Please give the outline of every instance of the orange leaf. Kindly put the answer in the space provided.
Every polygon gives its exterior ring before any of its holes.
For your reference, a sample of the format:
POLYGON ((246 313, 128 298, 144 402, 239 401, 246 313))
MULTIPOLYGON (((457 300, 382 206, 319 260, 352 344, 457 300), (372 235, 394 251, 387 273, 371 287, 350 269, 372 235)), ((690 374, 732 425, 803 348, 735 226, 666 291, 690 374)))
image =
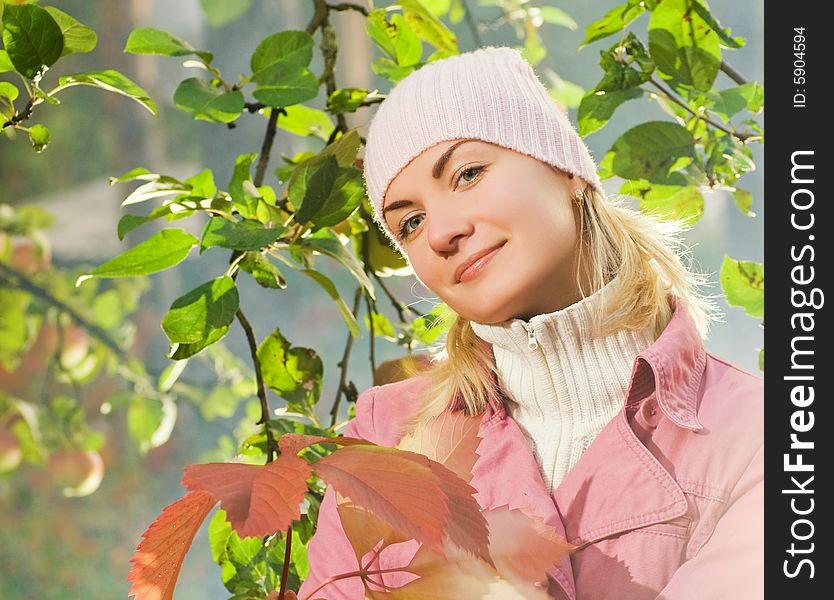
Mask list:
POLYGON ((426 457, 418 454, 379 446, 358 445, 341 448, 316 462, 314 467, 319 476, 341 494, 356 504, 368 509, 395 529, 442 552, 443 527, 449 512, 448 500, 426 457))
POLYGON ((211 463, 186 467, 182 483, 190 490, 203 490, 221 503, 233 528, 241 537, 268 535, 287 528, 291 522, 300 518, 300 505, 303 501, 311 471, 308 461, 286 452, 273 462, 263 466, 229 463, 211 463))
POLYGON ((299 451, 308 446, 315 444, 324 443, 335 444, 343 446, 360 445, 376 445, 371 442, 360 438, 355 438, 342 436, 334 437, 315 436, 311 435, 290 433, 285 433, 280 438, 278 442, 281 453, 296 455, 299 451))
POLYGON ((349 501, 337 502, 337 509, 344 531, 354 550, 357 560, 357 565, 362 566, 362 559, 382 541, 383 547, 409 540, 409 537, 397 531, 366 509, 349 501))
POLYGON ((217 501, 210 494, 200 491, 191 491, 179 500, 165 507, 160 515, 145 531, 135 553, 130 562, 134 563, 127 578, 127 582, 134 582, 128 594, 139 600, 170 600, 173 596, 174 587, 185 555, 206 516, 217 501))
POLYGON ((569 553, 574 547, 537 517, 533 517, 517 509, 509 509, 506 505, 483 513, 489 523, 490 537, 490 553, 500 574, 509 579, 512 575, 524 581, 539 581, 546 580, 546 574, 558 560, 569 553))
POLYGON ((472 469, 478 458, 477 449, 481 440, 479 433, 481 418, 469 416, 461 411, 444 411, 402 438, 396 447, 422 454, 444 465, 468 483, 472 477, 472 469))

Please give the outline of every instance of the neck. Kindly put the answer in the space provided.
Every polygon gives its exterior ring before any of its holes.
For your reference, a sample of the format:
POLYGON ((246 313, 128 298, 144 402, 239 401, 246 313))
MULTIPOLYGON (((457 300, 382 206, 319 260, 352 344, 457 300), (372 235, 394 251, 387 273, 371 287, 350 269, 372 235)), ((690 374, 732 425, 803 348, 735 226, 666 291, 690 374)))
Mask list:
POLYGON ((528 320, 513 319, 497 324, 471 323, 474 333, 492 345, 501 387, 505 394, 507 410, 526 435, 538 460, 545 483, 550 491, 559 483, 604 426, 622 408, 636 355, 655 341, 651 331, 619 329, 600 337, 590 335, 594 328, 594 312, 599 309, 618 283, 617 278, 595 293, 561 310, 534 316, 528 320))

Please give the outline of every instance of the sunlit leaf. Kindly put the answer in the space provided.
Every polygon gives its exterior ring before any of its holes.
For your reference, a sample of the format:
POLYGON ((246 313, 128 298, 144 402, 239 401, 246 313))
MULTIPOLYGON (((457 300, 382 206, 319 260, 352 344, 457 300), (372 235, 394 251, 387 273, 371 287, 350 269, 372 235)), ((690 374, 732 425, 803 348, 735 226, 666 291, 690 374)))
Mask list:
POLYGON ((131 559, 133 565, 126 581, 133 583, 128 594, 138 600, 168 600, 172 598, 177 579, 184 557, 192 542, 195 535, 208 513, 217 501, 205 492, 198 491, 188 493, 182 498, 166 507, 157 519, 144 533, 135 553, 131 559))
POLYGON ((157 112, 155 103, 151 100, 146 91, 122 74, 114 70, 106 70, 102 71, 93 71, 59 77, 59 87, 49 93, 53 94, 60 90, 77 85, 86 85, 123 95, 136 101, 156 116, 157 112))
POLYGON ((720 272, 720 282, 728 304, 742 307, 749 316, 756 318, 764 318, 764 264, 747 261, 737 261, 725 255, 720 272))
POLYGON ((169 310, 162 320, 162 327, 169 339, 177 343, 194 343, 215 335, 215 330, 227 331, 239 307, 239 295, 234 280, 230 277, 225 275, 214 280, 202 284, 174 301, 169 310))
POLYGON ((227 92, 202 79, 196 78, 190 78, 181 82, 174 93, 174 104, 181 110, 190 114, 193 119, 224 123, 232 122, 239 117, 244 107, 244 97, 242 92, 238 91, 227 92))
POLYGON ((38 6, 29 4, 19 5, 10 4, 4 8, 2 36, 4 47, 10 61, 17 72, 29 79, 37 79, 62 56, 64 45, 64 39, 59 25, 48 11, 38 6))
POLYGON ((96 47, 97 41, 97 35, 93 29, 80 23, 76 19, 64 12, 52 6, 43 7, 53 18, 60 27, 64 40, 62 56, 74 53, 84 53, 92 51, 96 47))

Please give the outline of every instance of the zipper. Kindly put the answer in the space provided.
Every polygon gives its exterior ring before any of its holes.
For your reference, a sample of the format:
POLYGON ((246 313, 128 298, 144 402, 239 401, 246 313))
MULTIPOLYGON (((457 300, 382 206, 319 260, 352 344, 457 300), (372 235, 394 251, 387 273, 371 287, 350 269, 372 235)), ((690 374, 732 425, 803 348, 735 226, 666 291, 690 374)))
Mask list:
POLYGON ((528 349, 532 351, 536 350, 538 347, 538 343, 535 337, 533 328, 532 324, 525 322, 521 322, 528 335, 528 349))

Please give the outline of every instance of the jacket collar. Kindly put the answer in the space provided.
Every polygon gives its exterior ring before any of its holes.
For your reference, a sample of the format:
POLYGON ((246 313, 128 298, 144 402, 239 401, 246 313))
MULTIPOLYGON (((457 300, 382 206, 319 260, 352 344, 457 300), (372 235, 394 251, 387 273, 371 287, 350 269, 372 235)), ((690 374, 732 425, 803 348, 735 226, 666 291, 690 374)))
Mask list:
MULTIPOLYGON (((634 364, 625 403, 626 407, 638 403, 654 392, 659 406, 666 417, 680 427, 699 432, 703 427, 697 419, 697 395, 706 362, 706 354, 698 330, 692 317, 682 301, 673 296, 669 299, 674 305, 673 315, 663 331, 653 344, 637 355, 634 364)), ((489 401, 484 420, 504 419, 508 416, 502 399, 493 397, 489 401)))
POLYGON ((672 317, 662 333, 653 344, 638 355, 635 361, 630 385, 626 397, 626 407, 641 401, 654 391, 661 410, 668 419, 680 427, 697 432, 703 429, 697 417, 698 392, 706 363, 706 353, 693 318, 680 299, 671 297, 675 307, 672 317))

